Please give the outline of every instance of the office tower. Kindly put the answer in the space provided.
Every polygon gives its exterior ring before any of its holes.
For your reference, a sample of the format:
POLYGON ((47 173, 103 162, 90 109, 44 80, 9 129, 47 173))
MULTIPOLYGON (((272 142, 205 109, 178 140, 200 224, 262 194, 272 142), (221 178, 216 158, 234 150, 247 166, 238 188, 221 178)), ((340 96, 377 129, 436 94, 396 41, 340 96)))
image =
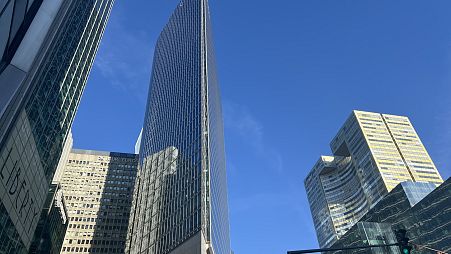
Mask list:
MULTIPOLYGON (((368 243, 377 244, 384 240, 387 243, 396 243, 396 239, 383 237, 391 233, 383 231, 393 231, 399 229, 407 229, 407 235, 412 243, 430 247, 448 253, 451 251, 451 211, 450 207, 451 199, 451 177, 438 187, 431 183, 415 182, 404 182, 398 185, 391 191, 363 216, 360 221, 344 234, 331 248, 336 248, 368 245, 368 243), (387 226, 383 225, 389 225, 388 230, 380 230, 387 226), (362 225, 368 225, 366 226, 362 232, 362 225), (372 233, 368 232, 372 229, 372 233)), ((370 253, 366 250, 355 251, 337 252, 336 253, 356 254, 359 253, 370 253)), ((374 249, 372 253, 393 253, 398 254, 400 249, 396 247, 395 251, 388 251, 376 252, 374 249)), ((414 253, 432 253, 431 250, 424 248, 419 250, 415 250, 414 253)))
POLYGON ((332 244, 352 226, 354 219, 362 217, 367 211, 369 207, 368 202, 354 166, 350 163, 351 159, 348 157, 321 156, 320 160, 317 162, 305 181, 305 186, 316 231, 319 244, 322 247, 328 247, 332 244))
POLYGON ((219 254, 230 254, 227 191, 223 128, 219 86, 217 82, 208 4, 206 0, 183 0, 178 5, 158 39, 155 51, 148 103, 142 135, 138 176, 135 188, 131 219, 127 241, 127 253, 186 254, 212 253, 219 254))
POLYGON ((127 230, 129 220, 133 190, 137 171, 138 155, 132 154, 116 153, 73 149, 69 156, 61 181, 64 197, 67 203, 69 218, 69 225, 65 237, 61 253, 124 253, 127 230))
POLYGON ((433 183, 437 186, 443 182, 441 177, 411 123, 407 117, 359 111, 354 111, 330 144, 334 156, 322 156, 304 181, 319 243, 322 248, 330 246, 351 227, 373 206, 399 183, 406 181, 433 183))
POLYGON ((0 241, 0 253, 23 253, 28 251, 55 171, 77 108, 114 0, 87 0, 83 1, 67 0, 36 0, 32 1, 10 0, 0 2, 0 44, 2 59, 0 70, 0 241))
POLYGON ((55 184, 51 184, 45 204, 36 230, 35 231, 35 236, 30 248, 29 254, 59 254, 62 248, 63 242, 68 226, 68 213, 67 208, 60 185, 55 184))

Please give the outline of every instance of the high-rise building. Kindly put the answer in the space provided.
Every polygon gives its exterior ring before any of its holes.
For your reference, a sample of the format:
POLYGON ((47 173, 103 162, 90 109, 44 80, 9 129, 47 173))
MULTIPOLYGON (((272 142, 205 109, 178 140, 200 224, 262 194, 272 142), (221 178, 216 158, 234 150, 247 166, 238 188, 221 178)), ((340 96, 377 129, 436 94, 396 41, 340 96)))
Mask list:
POLYGON ((77 108, 114 0, 87 0, 83 1, 69 0, 36 0, 32 1, 10 0, 0 2, 0 54, 2 58, 0 66, 0 239, 0 253, 25 253, 29 248, 55 171, 77 108))
POLYGON ((319 243, 322 248, 330 246, 349 229, 373 206, 399 183, 407 181, 432 183, 437 186, 443 182, 441 177, 411 123, 407 117, 359 111, 354 111, 330 144, 334 156, 322 156, 304 181, 319 243))
POLYGON ((138 163, 138 155, 130 154, 73 149, 69 155, 68 160, 61 179, 61 184, 69 216, 69 223, 62 247, 61 253, 124 253, 127 230, 129 220, 132 198, 138 163))
POLYGON ((227 189, 222 114, 219 86, 216 77, 215 62, 208 4, 207 0, 181 0, 158 39, 155 51, 148 103, 142 137, 138 175, 135 190, 127 244, 127 253, 150 253, 159 254, 172 253, 199 254, 203 253, 230 254, 227 189))

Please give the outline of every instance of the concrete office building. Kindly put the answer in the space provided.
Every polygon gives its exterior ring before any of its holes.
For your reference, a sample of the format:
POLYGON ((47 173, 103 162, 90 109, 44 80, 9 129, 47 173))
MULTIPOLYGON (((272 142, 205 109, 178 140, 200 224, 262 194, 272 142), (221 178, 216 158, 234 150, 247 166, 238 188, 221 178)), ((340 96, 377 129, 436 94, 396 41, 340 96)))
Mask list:
POLYGON ((68 209, 70 221, 65 237, 61 253, 124 253, 127 230, 129 220, 134 184, 137 172, 138 156, 134 154, 127 154, 73 149, 70 154, 61 180, 61 184, 68 209))
POLYGON ((351 115, 330 144, 334 156, 322 156, 305 180, 305 186, 320 247, 329 247, 358 221, 365 213, 398 184, 405 181, 422 182, 428 182, 437 186, 443 182, 441 177, 411 123, 407 117, 359 111, 353 111, 351 115))
POLYGON ((87 0, 83 1, 69 0, 6 0, 0 2, 0 184, 0 253, 26 253, 29 248, 48 193, 49 187, 58 163, 90 71, 101 38, 114 0, 87 0))
POLYGON ((222 254, 231 254, 230 247, 226 174, 223 129, 219 85, 217 81, 211 30, 208 0, 181 0, 161 33, 156 45, 147 110, 144 123, 140 148, 139 171, 134 194, 132 213, 127 241, 127 253, 172 254, 203 254, 207 253, 222 254))

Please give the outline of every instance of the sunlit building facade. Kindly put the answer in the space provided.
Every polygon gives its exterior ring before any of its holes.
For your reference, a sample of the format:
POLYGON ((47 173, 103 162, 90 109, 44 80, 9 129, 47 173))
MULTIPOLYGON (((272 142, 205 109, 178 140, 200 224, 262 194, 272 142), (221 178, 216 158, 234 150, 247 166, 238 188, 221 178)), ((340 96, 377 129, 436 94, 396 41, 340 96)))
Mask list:
POLYGON ((55 171, 76 112, 101 38, 113 4, 113 0, 87 0, 83 1, 69 0, 10 0, 0 2, 0 189, 0 253, 26 253, 30 247, 49 189, 55 171))
POLYGON ((67 231, 62 246, 61 253, 102 253, 106 254, 115 253, 124 253, 134 185, 137 172, 138 156, 134 154, 108 152, 73 149, 69 156, 60 182, 67 207, 69 219, 67 231))
POLYGON ((417 134, 408 117, 359 111, 354 111, 330 144, 334 156, 322 156, 304 181, 320 246, 325 247, 331 246, 334 242, 348 230, 372 207, 398 184, 406 181, 431 183, 437 186, 441 184, 443 180, 417 134))
POLYGON ((127 253, 172 254, 202 254, 206 253, 223 254, 231 254, 230 247, 226 174, 222 114, 219 86, 216 78, 215 61, 212 40, 208 4, 206 0, 181 0, 159 37, 155 51, 148 103, 141 141, 139 170, 135 190, 127 243, 127 253))

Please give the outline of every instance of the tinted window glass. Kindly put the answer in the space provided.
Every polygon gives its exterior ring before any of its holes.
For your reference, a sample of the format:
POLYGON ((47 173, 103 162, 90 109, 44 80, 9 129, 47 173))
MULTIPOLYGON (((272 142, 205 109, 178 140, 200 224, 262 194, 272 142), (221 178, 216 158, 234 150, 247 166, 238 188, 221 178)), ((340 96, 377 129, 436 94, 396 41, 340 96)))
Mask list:
POLYGON ((0 13, 1 13, 3 9, 8 1, 9 0, 0 0, 0 13))
POLYGON ((15 2, 14 9, 13 26, 12 24, 11 30, 10 43, 14 38, 22 23, 23 22, 26 11, 27 5, 27 1, 25 0, 16 0, 15 2))
MULTIPOLYGON (((13 10, 13 5, 11 2, 6 8, 3 14, 1 15, 0 20, 0 59, 2 59, 7 43, 9 35, 11 21, 13 10)), ((0 0, 0 1, 4 1, 2 0, 0 0)))
POLYGON ((28 10, 31 6, 33 4, 34 0, 29 0, 28 5, 27 12, 28 10))

